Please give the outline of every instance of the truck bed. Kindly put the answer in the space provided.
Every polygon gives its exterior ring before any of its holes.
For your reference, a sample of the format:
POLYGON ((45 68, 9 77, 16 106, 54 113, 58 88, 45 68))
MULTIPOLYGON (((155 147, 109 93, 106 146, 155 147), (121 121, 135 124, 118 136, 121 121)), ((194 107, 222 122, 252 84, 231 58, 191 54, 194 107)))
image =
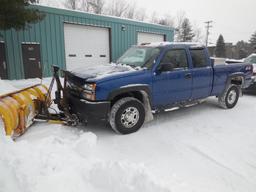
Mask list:
POLYGON ((244 77, 244 81, 243 88, 250 86, 251 80, 251 72, 252 71, 248 70, 251 65, 250 64, 242 63, 232 63, 226 64, 227 63, 223 64, 213 65, 213 75, 214 73, 213 80, 213 84, 212 95, 217 96, 221 93, 222 93, 225 88, 225 87, 230 76, 231 74, 231 76, 240 74, 241 75, 244 77))

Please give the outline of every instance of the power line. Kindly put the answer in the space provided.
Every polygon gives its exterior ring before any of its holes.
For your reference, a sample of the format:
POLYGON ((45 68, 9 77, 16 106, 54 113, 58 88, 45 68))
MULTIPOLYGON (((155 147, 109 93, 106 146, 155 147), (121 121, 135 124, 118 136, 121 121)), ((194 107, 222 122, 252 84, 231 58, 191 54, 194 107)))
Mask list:
POLYGON ((214 22, 212 21, 207 21, 205 22, 206 24, 206 43, 205 43, 207 48, 208 44, 208 40, 210 32, 209 33, 210 29, 211 28, 214 26, 210 25, 214 22))

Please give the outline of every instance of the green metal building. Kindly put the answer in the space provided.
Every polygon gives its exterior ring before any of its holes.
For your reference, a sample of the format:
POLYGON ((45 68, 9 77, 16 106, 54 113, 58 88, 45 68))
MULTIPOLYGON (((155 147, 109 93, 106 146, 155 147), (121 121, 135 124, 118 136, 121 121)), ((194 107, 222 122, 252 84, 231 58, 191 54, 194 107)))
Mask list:
POLYGON ((122 53, 132 45, 138 44, 143 42, 164 41, 173 41, 174 33, 174 29, 164 26, 113 17, 93 14, 76 11, 39 6, 32 6, 45 14, 45 18, 40 23, 30 24, 25 30, 17 31, 13 30, 4 31, 0 31, 0 77, 3 79, 18 79, 38 77, 51 75, 51 65, 57 65, 64 69, 71 69, 87 65, 95 65, 99 63, 103 63, 115 61, 122 53))

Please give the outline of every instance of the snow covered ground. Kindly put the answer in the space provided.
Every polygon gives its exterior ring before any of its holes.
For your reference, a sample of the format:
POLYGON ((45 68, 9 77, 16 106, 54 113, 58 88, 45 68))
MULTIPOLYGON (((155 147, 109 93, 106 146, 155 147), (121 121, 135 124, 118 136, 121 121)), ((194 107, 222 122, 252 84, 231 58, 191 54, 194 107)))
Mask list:
MULTIPOLYGON (((54 192, 58 191, 67 192, 78 192, 82 191, 95 192, 121 192, 143 192, 169 192, 256 192, 256 128, 255 124, 256 106, 256 95, 246 95, 240 98, 238 105, 234 109, 224 110, 218 107, 216 98, 209 98, 203 104, 166 113, 154 115, 155 121, 146 124, 139 132, 128 135, 117 135, 104 123, 90 124, 86 127, 81 126, 75 128, 54 124, 49 124, 42 122, 37 122, 21 137, 14 142, 0 133, 0 192, 54 192)), ((10 91, 12 85, 19 88, 31 84, 31 81, 1 81, 0 93, 4 92, 2 88, 8 85, 10 91)), ((45 82, 49 84, 49 78, 45 82)))

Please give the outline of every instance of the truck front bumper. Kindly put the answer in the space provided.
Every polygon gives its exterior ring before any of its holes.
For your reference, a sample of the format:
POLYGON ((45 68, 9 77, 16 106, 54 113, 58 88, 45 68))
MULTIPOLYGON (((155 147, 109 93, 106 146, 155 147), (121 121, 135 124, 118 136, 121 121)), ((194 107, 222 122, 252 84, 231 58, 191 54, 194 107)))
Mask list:
POLYGON ((68 98, 68 102, 70 107, 71 113, 73 113, 75 114, 82 120, 88 121, 93 120, 105 120, 109 117, 108 116, 110 109, 110 102, 108 101, 103 101, 99 102, 93 101, 89 101, 69 95, 68 98))

